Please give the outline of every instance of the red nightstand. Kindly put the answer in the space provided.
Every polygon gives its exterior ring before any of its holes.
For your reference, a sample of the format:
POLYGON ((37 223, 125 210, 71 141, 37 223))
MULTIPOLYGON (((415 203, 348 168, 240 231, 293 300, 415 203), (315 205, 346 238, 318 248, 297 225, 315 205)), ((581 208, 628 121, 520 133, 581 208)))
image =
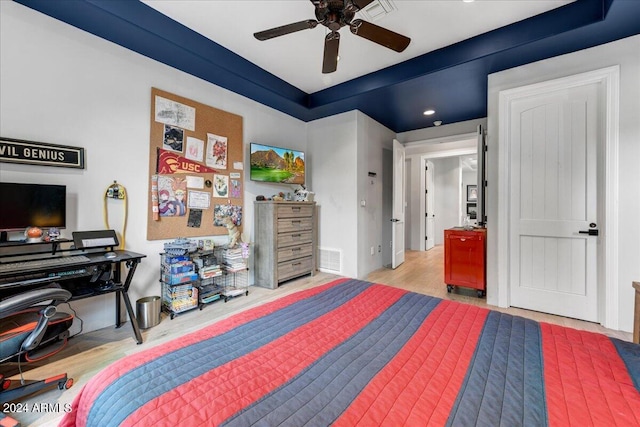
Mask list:
POLYGON ((461 228, 453 228, 445 230, 445 282, 447 285, 447 290, 450 294, 455 286, 461 286, 476 289, 478 297, 486 296, 485 263, 486 241, 486 229, 482 228, 471 230, 465 230, 461 228))

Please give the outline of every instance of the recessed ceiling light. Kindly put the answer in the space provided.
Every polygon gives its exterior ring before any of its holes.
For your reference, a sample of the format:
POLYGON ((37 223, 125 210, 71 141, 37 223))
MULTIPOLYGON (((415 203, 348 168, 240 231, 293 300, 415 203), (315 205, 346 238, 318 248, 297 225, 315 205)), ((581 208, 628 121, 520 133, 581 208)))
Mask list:
POLYGON ((471 3, 475 1, 473 0, 463 0, 463 2, 467 3, 471 3))
POLYGON ((424 115, 433 115, 435 112, 436 111, 432 109, 428 109, 423 112, 424 115))

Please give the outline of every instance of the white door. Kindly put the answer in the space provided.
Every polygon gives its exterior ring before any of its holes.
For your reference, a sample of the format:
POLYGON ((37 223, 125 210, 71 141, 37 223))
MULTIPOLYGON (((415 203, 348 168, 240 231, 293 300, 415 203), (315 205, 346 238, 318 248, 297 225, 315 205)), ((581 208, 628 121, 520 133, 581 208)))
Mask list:
POLYGON ((429 250, 433 248, 435 244, 435 205, 434 182, 433 178, 434 172, 434 166, 432 162, 427 160, 425 163, 425 186, 426 190, 425 199, 425 231, 426 235, 425 240, 425 250, 429 250))
POLYGON ((598 167, 597 140, 603 134, 598 124, 602 122, 599 116, 599 83, 558 90, 539 95, 531 95, 515 100, 512 104, 509 122, 511 195, 510 208, 510 301, 513 306, 590 321, 598 321, 598 238, 596 234, 598 227, 598 176, 602 169, 598 167))
POLYGON ((477 226, 485 226, 486 212, 485 183, 486 185, 486 148, 487 150, 485 134, 482 125, 478 125, 477 130, 477 194, 477 226))
POLYGON ((404 234, 405 221, 404 218, 405 207, 404 182, 405 176, 404 172, 405 160, 405 152, 404 148, 398 141, 394 139, 393 144, 393 180, 392 203, 392 216, 391 220, 392 228, 392 268, 395 269, 404 262, 404 253, 405 249, 404 234))

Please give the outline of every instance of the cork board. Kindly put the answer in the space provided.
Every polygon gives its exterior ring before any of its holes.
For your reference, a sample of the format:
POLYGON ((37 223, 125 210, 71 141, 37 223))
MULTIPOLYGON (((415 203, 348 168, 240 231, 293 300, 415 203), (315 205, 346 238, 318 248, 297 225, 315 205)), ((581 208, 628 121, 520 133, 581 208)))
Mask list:
POLYGON ((221 235, 229 233, 221 220, 222 216, 229 216, 242 231, 244 208, 243 124, 242 117, 153 87, 151 93, 148 214, 147 229, 147 239, 152 240, 221 235))

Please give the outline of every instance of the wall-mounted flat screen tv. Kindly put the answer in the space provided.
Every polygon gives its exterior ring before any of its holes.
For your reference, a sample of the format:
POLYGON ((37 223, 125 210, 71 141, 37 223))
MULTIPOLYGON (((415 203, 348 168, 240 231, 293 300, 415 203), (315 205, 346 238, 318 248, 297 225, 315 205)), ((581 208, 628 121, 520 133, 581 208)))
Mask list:
POLYGON ((59 227, 63 229, 66 225, 66 185, 30 184, 0 182, 0 199, 2 203, 2 212, 0 216, 0 230, 20 230, 32 226, 43 228, 59 227))
POLYGON ((299 184, 303 185, 305 182, 305 159, 304 152, 296 150, 254 143, 250 143, 250 179, 254 181, 288 184, 299 184))

